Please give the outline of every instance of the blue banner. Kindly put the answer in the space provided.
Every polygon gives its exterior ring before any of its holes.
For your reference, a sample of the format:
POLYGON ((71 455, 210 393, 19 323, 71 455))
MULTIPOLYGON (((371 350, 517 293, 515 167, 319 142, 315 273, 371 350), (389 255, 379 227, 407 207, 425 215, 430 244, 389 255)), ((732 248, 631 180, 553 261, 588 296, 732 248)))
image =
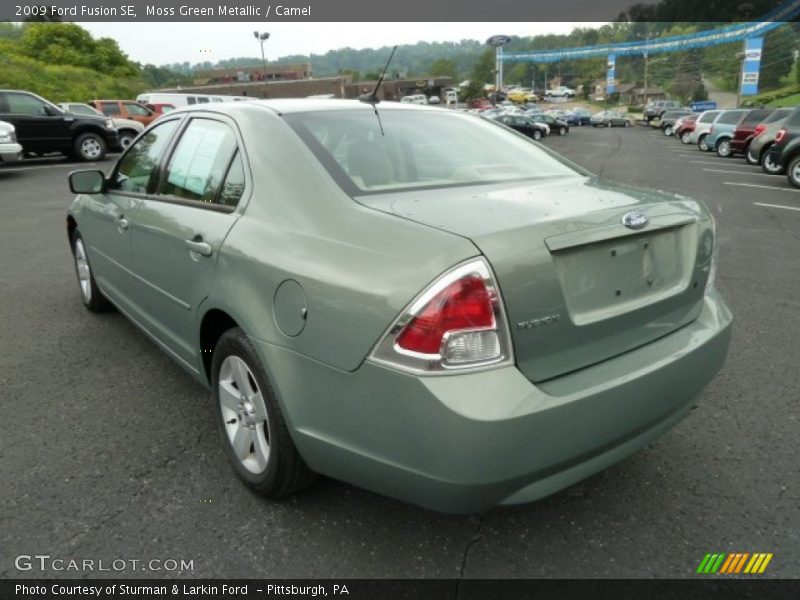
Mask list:
POLYGON ((745 40, 745 55, 742 67, 741 80, 741 96, 754 95, 758 93, 758 88, 760 68, 763 44, 764 37, 756 37, 745 40))
POLYGON ((607 62, 607 78, 606 93, 610 95, 616 92, 615 68, 616 60, 616 54, 609 54, 607 62))

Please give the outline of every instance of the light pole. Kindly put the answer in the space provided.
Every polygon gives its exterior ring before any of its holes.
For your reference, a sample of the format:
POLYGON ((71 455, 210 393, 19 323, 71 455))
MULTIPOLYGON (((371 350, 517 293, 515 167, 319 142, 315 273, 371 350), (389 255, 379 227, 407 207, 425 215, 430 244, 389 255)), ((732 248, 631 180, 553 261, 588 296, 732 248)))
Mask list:
POLYGON ((261 33, 257 31, 254 31, 254 37, 260 41, 261 50, 262 58, 262 75, 265 82, 267 78, 266 71, 266 63, 264 49, 264 42, 270 37, 270 33, 266 32, 261 33))

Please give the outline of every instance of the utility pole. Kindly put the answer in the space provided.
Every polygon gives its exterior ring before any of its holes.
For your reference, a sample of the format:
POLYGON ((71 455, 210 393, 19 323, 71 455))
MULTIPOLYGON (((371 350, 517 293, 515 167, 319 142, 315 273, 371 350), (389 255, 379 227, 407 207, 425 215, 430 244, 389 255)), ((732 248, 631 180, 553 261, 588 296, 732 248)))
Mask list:
POLYGON ((644 56, 644 105, 647 105, 648 94, 649 62, 649 47, 650 35, 648 34, 646 46, 644 56))

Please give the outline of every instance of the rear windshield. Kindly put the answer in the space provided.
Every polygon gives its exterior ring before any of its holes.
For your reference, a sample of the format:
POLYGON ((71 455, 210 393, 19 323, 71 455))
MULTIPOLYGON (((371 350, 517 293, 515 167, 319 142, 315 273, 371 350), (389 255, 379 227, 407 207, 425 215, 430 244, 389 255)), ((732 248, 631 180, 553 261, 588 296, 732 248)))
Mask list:
POLYGON ((708 112, 704 114, 700 115, 700 117, 696 120, 701 123, 705 123, 712 122, 716 118, 719 113, 718 111, 715 112, 708 112))
POLYGON ((768 116, 772 114, 773 110, 771 109, 755 109, 750 112, 742 121, 742 125, 755 125, 763 122, 768 116))
POLYGON ((729 111, 722 114, 717 121, 718 124, 737 124, 742 118, 745 113, 741 111, 729 111))
POLYGON ((785 109, 780 109, 776 110, 768 117, 762 122, 766 124, 774 122, 783 119, 791 113, 793 109, 789 109, 783 108, 785 109))
POLYGON ((378 117, 369 105, 362 109, 306 112, 283 115, 286 120, 345 191, 352 195, 434 187, 448 187, 559 176, 576 176, 575 171, 540 148, 536 143, 493 122, 479 117, 446 111, 382 110, 378 107, 378 117))

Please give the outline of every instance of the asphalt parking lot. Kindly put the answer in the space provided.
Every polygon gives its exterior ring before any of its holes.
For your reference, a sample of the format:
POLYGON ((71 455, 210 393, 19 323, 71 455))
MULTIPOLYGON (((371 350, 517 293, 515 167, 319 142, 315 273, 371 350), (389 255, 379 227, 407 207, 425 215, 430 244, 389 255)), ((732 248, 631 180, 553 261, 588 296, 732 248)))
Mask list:
POLYGON ((228 464, 214 426, 208 394, 120 314, 92 315, 82 307, 65 236, 64 216, 71 198, 65 176, 76 164, 46 159, 0 170, 0 241, 2 252, 0 320, 0 420, 5 425, 0 450, 0 577, 78 576, 67 572, 18 572, 13 562, 22 553, 81 559, 193 560, 193 571, 157 572, 127 569, 111 574, 123 576, 268 577, 691 577, 706 552, 774 552, 766 577, 800 577, 800 463, 797 458, 800 421, 797 359, 800 330, 800 191, 737 158, 721 159, 641 127, 610 129, 576 128, 567 137, 549 137, 544 143, 607 179, 689 195, 705 200, 716 215, 720 250, 717 283, 737 319, 728 362, 689 417, 661 440, 605 472, 537 503, 465 517, 436 514, 324 478, 303 494, 273 503, 252 494, 241 485, 228 464))

